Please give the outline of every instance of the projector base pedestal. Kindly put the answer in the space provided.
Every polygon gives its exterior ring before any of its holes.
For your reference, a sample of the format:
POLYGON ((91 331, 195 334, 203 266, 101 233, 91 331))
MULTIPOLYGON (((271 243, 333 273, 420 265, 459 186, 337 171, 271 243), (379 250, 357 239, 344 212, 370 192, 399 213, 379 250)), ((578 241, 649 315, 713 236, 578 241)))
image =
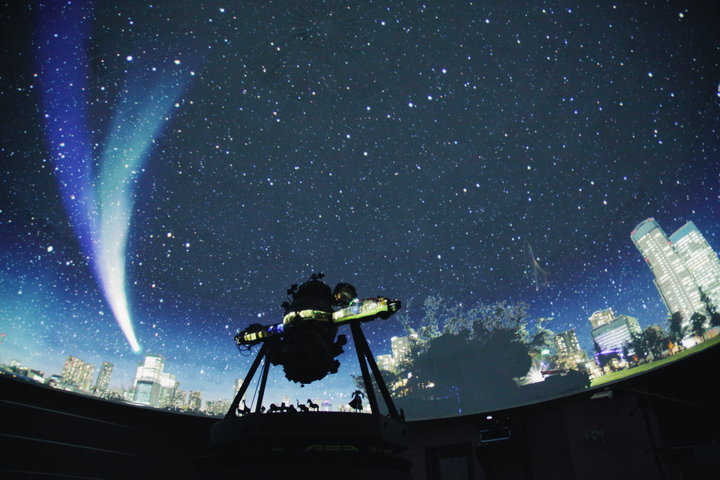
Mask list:
POLYGON ((408 432, 405 424, 389 417, 355 413, 321 412, 253 414, 242 417, 225 419, 212 426, 209 453, 198 461, 199 478, 215 479, 246 478, 297 480, 311 479, 316 480, 332 479, 353 480, 367 479, 378 480, 392 479, 409 480, 409 462, 395 455, 408 447, 408 432))

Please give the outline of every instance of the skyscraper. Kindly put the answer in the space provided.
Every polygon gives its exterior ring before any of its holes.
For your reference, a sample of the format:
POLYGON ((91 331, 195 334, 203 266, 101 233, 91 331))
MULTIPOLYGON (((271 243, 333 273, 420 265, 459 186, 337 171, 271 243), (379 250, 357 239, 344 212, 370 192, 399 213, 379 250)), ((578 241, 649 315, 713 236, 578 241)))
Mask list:
POLYGON ((593 329, 612 322, 614 320, 615 316, 612 308, 606 308, 608 309, 600 310, 595 312, 590 316, 589 320, 593 329))
POLYGON ((570 355, 581 351, 575 330, 569 330, 567 331, 561 332, 555 335, 555 340, 557 352, 558 355, 570 355))
POLYGON ((108 391, 109 384, 109 380, 113 370, 114 365, 109 362, 103 362, 98 373, 98 374, 94 388, 95 395, 102 395, 108 391))
POLYGON ((385 371, 394 372, 396 367, 394 359, 392 355, 387 354, 385 355, 379 355, 375 358, 379 369, 385 371))
POLYGON ((174 398, 174 394, 179 385, 174 375, 164 372, 164 358, 160 355, 147 355, 144 359, 138 366, 134 382, 134 392, 133 401, 146 405, 157 407, 167 407, 172 405, 174 398))
POLYGON ((190 391, 188 397, 187 406, 189 410, 194 411, 200 411, 202 404, 202 395, 200 391, 190 391))
POLYGON ((556 334, 554 338, 556 346, 556 362, 559 368, 568 369, 576 369, 581 366, 584 366, 587 362, 587 353, 581 349, 579 343, 575 330, 569 330, 556 334))
POLYGON ((397 337, 393 336, 395 337, 391 337, 391 346, 393 358, 396 365, 401 363, 406 360, 411 350, 412 342, 410 336, 405 336, 397 337))
POLYGON ((147 379, 136 380, 133 396, 133 402, 135 402, 144 405, 153 406, 157 406, 160 392, 160 386, 157 382, 147 379))
POLYGON ((178 388, 174 393, 172 407, 180 409, 185 408, 186 404, 187 392, 178 388))
POLYGON ((670 236, 670 241, 693 276, 699 288, 704 292, 717 308, 720 308, 720 261, 717 254, 713 250, 692 221, 690 221, 670 236))
MULTIPOLYGON (((688 224, 673 234, 681 244, 679 248, 671 241, 659 225, 653 218, 649 218, 639 224, 631 233, 631 239, 643 256, 655 277, 654 282, 669 313, 680 312, 683 318, 683 326, 689 325, 690 319, 695 312, 705 312, 705 307, 701 300, 700 293, 700 286, 693 273, 704 277, 701 271, 697 269, 699 265, 705 265, 705 261, 700 258, 708 257, 701 254, 705 247, 701 246, 698 237, 699 233, 693 224, 688 224)), ((709 248, 703 238, 702 243, 709 248)), ((713 281, 708 281, 710 286, 713 281)))
POLYGON ((143 362, 139 363, 136 373, 135 379, 150 379, 159 381, 162 372, 164 368, 164 359, 161 355, 151 354, 145 356, 143 362))
POLYGON ((219 416, 223 416, 228 410, 230 406, 231 402, 226 399, 213 400, 215 401, 208 400, 205 405, 205 412, 212 415, 219 416))
POLYGON ((633 334, 639 334, 641 330, 637 319, 626 315, 619 315, 614 317, 612 321, 595 328, 591 331, 591 335, 599 351, 596 353, 604 353, 614 351, 620 352, 631 339, 633 334))
POLYGON ((162 372, 160 378, 160 389, 158 397, 158 407, 163 408, 171 407, 173 404, 175 393, 179 386, 179 382, 176 381, 175 375, 166 372, 162 372))
POLYGON ((62 373, 62 383, 67 387, 78 389, 85 392, 89 392, 92 384, 92 378, 95 370, 95 366, 73 356, 68 356, 64 365, 62 373))

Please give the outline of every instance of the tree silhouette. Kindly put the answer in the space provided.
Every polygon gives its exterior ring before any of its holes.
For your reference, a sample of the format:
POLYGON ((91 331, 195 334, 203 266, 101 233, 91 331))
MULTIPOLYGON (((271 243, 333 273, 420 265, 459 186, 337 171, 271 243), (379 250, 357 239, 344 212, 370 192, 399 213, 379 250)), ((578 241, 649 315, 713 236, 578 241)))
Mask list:
POLYGON ((650 355, 656 358, 661 357, 666 348, 668 339, 664 332, 657 326, 650 326, 643 331, 638 333, 635 332, 631 333, 631 339, 625 344, 624 348, 627 352, 631 351, 640 358, 644 358, 650 355))
POLYGON ((707 317, 699 312, 695 312, 690 319, 691 328, 694 335, 704 341, 705 327, 707 317))
POLYGON ((670 338, 673 342, 677 344, 681 344, 683 338, 685 337, 686 329, 683 325, 684 318, 681 312, 677 311, 672 313, 668 321, 669 325, 670 338))
POLYGON ((533 354, 551 346, 554 334, 542 326, 545 319, 530 321, 527 304, 511 304, 504 302, 470 307, 448 304, 439 297, 431 297, 424 303, 426 315, 416 327, 408 327, 412 345, 406 362, 398 367, 399 377, 407 379, 404 395, 399 402, 408 411, 428 408, 428 402, 446 402, 449 406, 446 412, 433 411, 433 414, 488 409, 506 406, 519 400, 519 387, 515 380, 525 375, 530 368, 533 354))
MULTIPOLYGON (((379 368, 380 373, 388 389, 398 394, 399 387, 402 385, 402 378, 397 371, 391 371, 381 368, 379 368)), ((366 394, 367 394, 364 382, 362 375, 351 375, 356 388, 366 394)), ((374 391, 379 392, 380 390, 374 375, 371 375, 371 384, 374 391)))
POLYGON ((715 304, 704 292, 700 287, 700 297, 706 308, 707 312, 709 316, 709 323, 711 327, 720 327, 720 312, 715 304))
POLYGON ((710 326, 713 327, 720 327, 720 312, 716 311, 715 311, 711 313, 710 320, 710 326))

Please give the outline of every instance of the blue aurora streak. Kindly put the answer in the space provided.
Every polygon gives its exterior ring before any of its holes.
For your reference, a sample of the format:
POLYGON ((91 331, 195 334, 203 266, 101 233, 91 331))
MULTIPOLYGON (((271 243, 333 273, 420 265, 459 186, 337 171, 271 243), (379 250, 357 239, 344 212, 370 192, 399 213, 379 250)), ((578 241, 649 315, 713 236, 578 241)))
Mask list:
POLYGON ((92 74, 87 53, 93 10, 90 2, 72 2, 50 2, 42 7, 36 36, 44 111, 45 131, 60 192, 68 215, 83 252, 92 266, 97 281, 114 316, 133 351, 140 352, 141 348, 134 330, 127 293, 126 270, 126 253, 134 201, 134 186, 145 162, 149 148, 167 118, 169 111, 187 83, 177 61, 165 61, 162 67, 150 67, 146 61, 128 59, 124 87, 120 92, 105 139, 96 139, 88 111, 89 85, 92 74), (99 155, 93 147, 99 144, 103 140, 104 148, 99 155))

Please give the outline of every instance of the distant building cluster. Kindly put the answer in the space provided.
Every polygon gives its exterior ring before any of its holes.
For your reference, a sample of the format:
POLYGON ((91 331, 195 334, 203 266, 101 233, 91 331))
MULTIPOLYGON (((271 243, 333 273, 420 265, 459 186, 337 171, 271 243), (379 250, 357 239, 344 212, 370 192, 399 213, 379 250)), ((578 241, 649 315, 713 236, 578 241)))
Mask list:
MULTIPOLYGON (((77 393, 93 395, 101 398, 178 412, 194 413, 222 417, 229 411, 231 403, 231 399, 203 400, 201 390, 183 391, 174 375, 165 371, 165 360, 162 355, 148 354, 139 363, 131 386, 126 389, 109 387, 114 365, 109 362, 102 362, 97 375, 94 375, 95 366, 75 356, 67 356, 61 374, 46 378, 44 372, 22 365, 18 360, 13 360, 8 364, 0 366, 0 374, 8 374, 60 389, 77 393)), ((349 407, 343 403, 336 405, 326 399, 308 399, 307 403, 317 404, 320 411, 350 411, 349 407)), ((232 398, 237 394, 243 382, 242 378, 235 380, 232 398)), ((283 402, 288 406, 294 404, 288 397, 284 397, 283 402)), ((299 399, 294 403, 301 403, 299 399)))
MULTIPOLYGON (((639 224, 631 233, 632 240, 642 254, 654 275, 654 283, 670 315, 678 315, 682 322, 678 329, 683 335, 681 348, 688 347, 717 334, 720 329, 710 323, 713 311, 720 311, 720 260, 693 222, 689 222, 668 237, 655 220, 651 218, 639 224), (699 313, 706 320, 700 336, 692 322, 699 313)), ((592 378, 630 366, 632 361, 636 363, 675 353, 678 347, 673 345, 673 339, 659 325, 651 325, 644 332, 637 318, 626 314, 618 314, 611 307, 595 311, 589 318, 594 352, 590 355, 581 347, 574 329, 554 334, 555 354, 551 356, 547 350, 535 358, 531 370, 522 380, 525 384, 542 381, 545 376, 576 370, 585 371, 592 378), (645 342, 643 351, 636 351, 638 342, 645 342)), ((377 364, 383 371, 398 372, 400 363, 406 360, 412 344, 411 336, 391 338, 392 354, 377 356, 377 364)), ((397 393, 403 387, 401 381, 392 387, 397 393)))
POLYGON ((119 388, 110 388, 110 381, 114 367, 112 363, 104 361, 95 376, 95 365, 72 355, 66 358, 61 374, 46 378, 43 372, 25 366, 13 359, 9 364, 1 366, 2 372, 56 388, 82 394, 88 394, 107 399, 179 411, 189 411, 214 415, 224 415, 229 407, 230 402, 226 400, 208 401, 203 408, 201 391, 185 392, 179 389, 179 384, 175 379, 174 375, 164 372, 164 358, 159 355, 148 355, 138 366, 132 387, 126 390, 119 388))
POLYGON ((16 360, 11 360, 9 364, 4 365, 4 370, 10 373, 15 374, 36 382, 45 384, 46 380, 42 371, 28 367, 16 360))
MULTIPOLYGON (((532 370, 522 379, 523 385, 540 382, 548 375, 565 375, 571 371, 585 371, 592 378, 640 363, 673 354, 679 349, 707 340, 720 332, 720 260, 693 222, 688 222, 669 237, 654 219, 649 218, 638 225, 631 233, 631 238, 654 275, 654 282, 671 318, 675 319, 680 336, 667 333, 657 324, 642 330, 637 318, 624 314, 616 314, 613 308, 605 308, 594 312, 589 318, 594 353, 590 354, 581 348, 574 328, 554 335, 555 355, 547 348, 533 358, 532 370)), ((230 409, 231 400, 225 399, 203 401, 201 391, 182 391, 175 375, 165 371, 165 360, 162 355, 149 354, 138 364, 132 384, 126 389, 109 387, 114 365, 104 361, 97 371, 94 365, 72 355, 66 358, 61 374, 46 378, 43 372, 25 366, 15 360, 0 366, 0 373, 13 375, 61 389, 150 407, 222 416, 230 409)), ((418 338, 414 335, 391 337, 391 354, 376 356, 378 368, 395 375, 389 387, 396 393, 402 394, 411 375, 399 379, 400 374, 411 359, 410 354, 418 338)), ((322 399, 293 400, 284 396, 280 406, 306 409, 306 404, 322 411, 350 411, 349 405, 342 402, 337 405, 322 399)), ((229 397, 235 398, 243 383, 243 379, 236 379, 229 397)), ((433 388, 429 382, 424 388, 433 388)))
POLYGON ((379 355, 377 356, 376 361, 379 369, 390 372, 396 372, 400 364, 408 359, 413 343, 413 339, 409 336, 397 336, 391 337, 391 354, 379 355))
POLYGON ((46 378, 43 372, 23 365, 16 360, 12 360, 8 365, 2 365, 2 370, 35 382, 49 385, 55 388, 79 393, 90 394, 109 399, 113 394, 109 387, 109 382, 114 366, 109 362, 103 362, 96 377, 95 373, 95 365, 84 361, 75 356, 68 356, 65 360, 61 374, 55 374, 46 378))
POLYGON ((214 416, 224 416, 228 411, 230 407, 231 403, 229 400, 223 399, 212 401, 213 400, 206 401, 205 412, 214 416))

